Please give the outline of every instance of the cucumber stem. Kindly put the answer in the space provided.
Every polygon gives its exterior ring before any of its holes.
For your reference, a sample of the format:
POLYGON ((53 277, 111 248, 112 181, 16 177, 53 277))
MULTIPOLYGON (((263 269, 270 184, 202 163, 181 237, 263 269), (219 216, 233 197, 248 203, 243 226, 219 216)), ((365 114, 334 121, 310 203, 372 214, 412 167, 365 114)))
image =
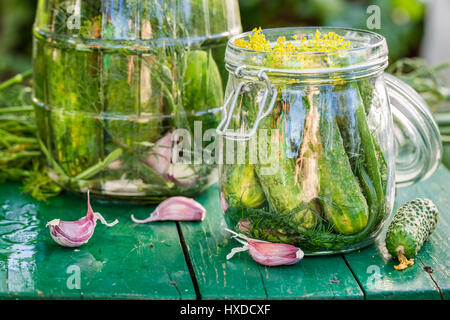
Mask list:
POLYGON ((397 257, 400 263, 399 264, 399 265, 394 266, 395 269, 399 271, 403 270, 409 267, 410 266, 414 265, 414 259, 409 259, 404 256, 404 247, 402 246, 400 246, 396 248, 397 253, 397 257))

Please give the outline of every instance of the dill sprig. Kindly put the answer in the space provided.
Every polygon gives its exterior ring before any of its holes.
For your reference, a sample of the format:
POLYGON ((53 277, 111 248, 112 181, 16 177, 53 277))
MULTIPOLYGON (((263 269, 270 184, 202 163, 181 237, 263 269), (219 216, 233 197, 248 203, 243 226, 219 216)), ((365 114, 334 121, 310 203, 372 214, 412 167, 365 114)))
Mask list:
POLYGON ((31 75, 31 69, 13 77, 5 81, 0 84, 0 182, 13 181, 23 182, 23 192, 31 194, 35 198, 42 201, 46 200, 50 197, 55 196, 61 192, 61 188, 48 177, 36 133, 34 114, 34 109, 31 105, 31 89, 29 79, 31 75))
POLYGON ((228 208, 225 214, 225 218, 229 221, 230 225, 236 226, 235 230, 245 234, 251 237, 273 242, 281 242, 290 244, 301 247, 306 252, 310 251, 343 250, 348 249, 348 246, 377 233, 380 226, 375 227, 372 223, 357 234, 351 235, 344 235, 336 233, 333 229, 332 225, 324 219, 320 219, 314 227, 309 229, 302 227, 295 219, 296 212, 311 208, 306 204, 297 208, 291 212, 282 214, 271 211, 267 207, 259 208, 253 208, 242 206, 235 206, 228 208), (239 221, 246 220, 252 221, 247 231, 239 229, 239 221))

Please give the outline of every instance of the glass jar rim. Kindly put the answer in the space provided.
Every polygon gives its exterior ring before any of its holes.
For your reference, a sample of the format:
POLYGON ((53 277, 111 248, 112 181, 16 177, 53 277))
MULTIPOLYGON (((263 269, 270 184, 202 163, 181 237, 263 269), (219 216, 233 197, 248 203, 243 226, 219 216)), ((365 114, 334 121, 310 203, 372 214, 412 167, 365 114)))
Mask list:
POLYGON ((279 36, 283 36, 287 39, 292 39, 292 35, 296 35, 298 39, 313 34, 318 30, 322 33, 326 33, 333 32, 343 37, 351 43, 354 47, 339 50, 325 51, 312 51, 289 53, 283 53, 283 57, 301 57, 301 59, 290 59, 284 65, 270 66, 268 67, 266 63, 268 58, 273 55, 272 51, 261 51, 240 47, 235 44, 236 39, 245 39, 251 32, 242 33, 229 39, 227 46, 225 57, 226 66, 229 71, 234 71, 242 68, 259 70, 264 69, 273 74, 279 73, 284 74, 329 74, 356 73, 362 73, 362 75, 382 70, 387 66, 388 54, 388 50, 385 38, 381 35, 371 31, 359 29, 342 27, 318 27, 310 26, 308 27, 294 27, 263 29, 261 31, 266 37, 270 44, 274 44, 279 36), (304 65, 304 61, 309 59, 311 61, 327 61, 324 59, 336 59, 333 61, 341 61, 345 59, 345 65, 334 66, 319 64, 304 65))

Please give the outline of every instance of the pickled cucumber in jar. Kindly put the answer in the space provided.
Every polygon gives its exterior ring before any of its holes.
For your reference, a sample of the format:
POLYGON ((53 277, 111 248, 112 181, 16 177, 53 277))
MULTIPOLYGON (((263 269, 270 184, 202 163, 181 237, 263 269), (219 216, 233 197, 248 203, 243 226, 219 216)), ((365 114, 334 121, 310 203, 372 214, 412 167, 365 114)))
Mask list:
POLYGON ((234 89, 241 82, 240 93, 235 95, 233 112, 228 122, 228 130, 234 130, 238 134, 225 138, 239 137, 238 141, 256 125, 256 139, 248 139, 248 149, 255 148, 258 155, 255 162, 248 165, 249 176, 240 171, 240 179, 230 180, 228 170, 221 170, 221 189, 227 198, 230 181, 237 186, 245 186, 245 201, 227 200, 224 214, 228 224, 240 232, 261 240, 293 244, 312 254, 342 252, 356 248, 372 240, 379 230, 389 208, 387 202, 390 176, 388 163, 384 154, 385 146, 380 145, 379 133, 375 131, 372 118, 375 111, 372 106, 378 98, 373 84, 377 79, 348 80, 348 76, 330 72, 329 77, 311 75, 311 79, 307 78, 309 69, 320 70, 343 68, 359 61, 343 54, 358 44, 336 33, 318 30, 298 36, 295 29, 285 29, 290 39, 273 30, 256 29, 236 39, 228 57, 230 65, 239 63, 249 65, 239 70, 240 74, 230 76, 229 86, 234 89), (248 194, 255 200, 262 190, 265 201, 256 205, 248 200, 248 194), (268 106, 271 96, 275 96, 270 111, 268 106), (257 70, 247 70, 253 65, 259 66, 257 70), (241 48, 241 57, 235 52, 241 48), (247 177, 251 178, 251 183, 246 183, 247 177))

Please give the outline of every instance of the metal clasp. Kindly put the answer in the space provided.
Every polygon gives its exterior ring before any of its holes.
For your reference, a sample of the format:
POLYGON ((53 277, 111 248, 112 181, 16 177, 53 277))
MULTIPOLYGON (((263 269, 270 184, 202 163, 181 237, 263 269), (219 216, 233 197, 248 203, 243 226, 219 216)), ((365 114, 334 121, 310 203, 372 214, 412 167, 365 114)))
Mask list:
POLYGON ((222 119, 216 130, 217 133, 231 139, 238 140, 248 140, 255 135, 260 122, 263 119, 271 112, 276 102, 277 92, 276 88, 270 81, 266 73, 267 69, 262 69, 258 71, 246 71, 244 66, 240 66, 234 71, 236 78, 241 78, 245 76, 256 76, 260 81, 264 81, 265 85, 263 96, 258 105, 258 111, 256 119, 251 130, 247 132, 240 133, 227 131, 228 130, 237 101, 246 84, 245 82, 241 81, 233 91, 227 97, 222 108, 222 119), (266 109, 264 109, 269 95, 271 95, 270 101, 266 109))

